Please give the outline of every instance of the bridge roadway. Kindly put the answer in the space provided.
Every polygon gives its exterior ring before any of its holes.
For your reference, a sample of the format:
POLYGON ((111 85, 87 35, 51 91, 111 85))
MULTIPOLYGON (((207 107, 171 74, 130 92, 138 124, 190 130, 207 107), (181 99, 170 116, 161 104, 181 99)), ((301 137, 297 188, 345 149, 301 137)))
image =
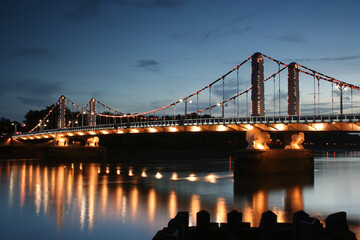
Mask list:
POLYGON ((213 131, 247 131, 256 128, 260 129, 266 132, 274 132, 278 131, 283 132, 287 131, 294 132, 334 131, 353 132, 360 132, 360 114, 312 115, 290 116, 270 116, 250 117, 228 118, 201 118, 193 119, 165 120, 149 121, 122 123, 106 124, 91 126, 72 127, 60 129, 45 130, 36 132, 16 134, 12 138, 24 140, 32 140, 50 138, 54 138, 60 135, 65 137, 88 136, 94 136, 108 134, 145 133, 168 132, 190 132, 213 131))

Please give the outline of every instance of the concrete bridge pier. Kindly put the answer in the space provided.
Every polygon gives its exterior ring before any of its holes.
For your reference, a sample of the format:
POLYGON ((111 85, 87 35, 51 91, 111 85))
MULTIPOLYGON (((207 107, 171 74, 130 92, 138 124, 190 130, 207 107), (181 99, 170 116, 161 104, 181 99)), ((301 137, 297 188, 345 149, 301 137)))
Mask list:
POLYGON ((86 141, 86 146, 89 147, 99 147, 99 138, 97 137, 89 137, 91 138, 87 138, 86 141))
POLYGON ((55 141, 55 146, 64 147, 68 146, 69 144, 69 138, 64 137, 59 135, 57 135, 54 140, 55 140, 54 143, 55 141))
POLYGON ((297 132, 299 133, 285 134, 284 140, 286 144, 285 148, 283 149, 304 149, 304 147, 302 145, 305 139, 305 136, 303 132, 297 132))

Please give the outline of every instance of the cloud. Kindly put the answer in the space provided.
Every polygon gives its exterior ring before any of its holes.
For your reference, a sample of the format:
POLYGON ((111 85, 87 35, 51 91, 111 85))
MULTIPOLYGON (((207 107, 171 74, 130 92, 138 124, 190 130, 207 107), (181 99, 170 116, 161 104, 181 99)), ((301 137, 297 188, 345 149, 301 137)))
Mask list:
POLYGON ((137 63, 136 67, 138 67, 145 68, 158 66, 160 64, 157 61, 153 60, 138 60, 137 63))
POLYGON ((298 62, 303 61, 344 61, 349 60, 360 59, 360 54, 356 55, 343 56, 337 57, 332 57, 314 58, 306 58, 288 59, 282 59, 285 61, 293 61, 298 62))
POLYGON ((238 24, 243 21, 250 18, 255 16, 261 13, 277 6, 280 5, 281 2, 279 2, 272 5, 261 9, 250 13, 246 15, 242 16, 232 20, 221 26, 213 29, 206 32, 203 37, 202 40, 205 40, 214 35, 225 29, 238 24))
POLYGON ((99 0, 81 0, 76 3, 76 5, 73 10, 64 13, 62 16, 64 19, 79 20, 87 19, 88 18, 99 15, 100 9, 99 11, 101 1, 99 0))
POLYGON ((21 48, 23 49, 18 49, 12 50, 14 49, 5 50, 0 52, 0 59, 7 59, 19 57, 28 56, 39 56, 48 55, 50 51, 46 49, 40 48, 21 48))
POLYGON ((14 93, 14 95, 18 95, 25 96, 23 95, 32 96, 38 96, 39 94, 44 98, 57 92, 62 89, 62 85, 61 82, 51 82, 40 79, 15 79, 3 77, 1 79, 0 77, 0 82, 2 82, 2 86, 0 89, 0 93, 4 93, 6 92, 10 93, 14 93))
POLYGON ((27 105, 40 107, 44 108, 48 103, 47 99, 27 98, 29 97, 17 97, 15 98, 23 104, 27 105))
POLYGON ((296 43, 303 42, 307 41, 302 37, 298 35, 292 34, 286 34, 288 35, 284 35, 277 37, 275 37, 274 40, 276 40, 286 42, 291 42, 296 43))
POLYGON ((173 10, 177 9, 183 5, 185 1, 181 0, 115 0, 116 3, 123 5, 133 6, 136 7, 148 9, 160 8, 173 10))

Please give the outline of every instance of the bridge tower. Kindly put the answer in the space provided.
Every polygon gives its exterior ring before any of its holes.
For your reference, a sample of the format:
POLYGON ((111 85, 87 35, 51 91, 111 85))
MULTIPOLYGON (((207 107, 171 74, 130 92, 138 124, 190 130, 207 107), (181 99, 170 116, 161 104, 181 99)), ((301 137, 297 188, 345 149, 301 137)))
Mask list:
POLYGON ((61 129, 64 128, 65 128, 65 115, 66 101, 65 96, 62 95, 59 100, 59 108, 58 121, 58 125, 57 127, 61 129))
POLYGON ((90 126, 96 126, 96 102, 95 98, 92 98, 90 102, 90 126))
POLYGON ((295 62, 293 62, 289 64, 288 71, 288 115, 300 115, 300 105, 299 84, 299 70, 295 62))
POLYGON ((261 53, 258 52, 253 54, 251 61, 251 85, 252 89, 251 96, 251 116, 263 116, 265 115, 264 94, 264 69, 263 58, 261 53))

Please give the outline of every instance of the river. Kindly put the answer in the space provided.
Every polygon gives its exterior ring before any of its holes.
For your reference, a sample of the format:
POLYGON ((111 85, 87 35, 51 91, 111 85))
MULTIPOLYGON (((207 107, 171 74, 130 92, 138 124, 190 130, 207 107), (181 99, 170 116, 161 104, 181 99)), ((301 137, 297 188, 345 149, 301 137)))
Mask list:
POLYGON ((243 221, 250 222, 253 227, 259 224, 261 213, 269 209, 278 215, 278 222, 291 222, 293 213, 302 209, 312 216, 320 218, 322 222, 329 214, 340 211, 346 211, 350 229, 360 238, 360 152, 352 151, 316 153, 314 174, 256 178, 233 179, 233 160, 229 158, 213 158, 183 157, 179 159, 175 156, 164 159, 144 159, 137 157, 127 159, 118 163, 108 164, 76 162, 56 163, 37 160, 0 160, 0 224, 1 239, 118 239, 131 240, 152 239, 156 232, 166 226, 169 219, 175 216, 178 211, 190 211, 190 225, 196 225, 196 212, 204 209, 210 212, 212 222, 226 222, 226 214, 233 209, 243 212, 243 221))

